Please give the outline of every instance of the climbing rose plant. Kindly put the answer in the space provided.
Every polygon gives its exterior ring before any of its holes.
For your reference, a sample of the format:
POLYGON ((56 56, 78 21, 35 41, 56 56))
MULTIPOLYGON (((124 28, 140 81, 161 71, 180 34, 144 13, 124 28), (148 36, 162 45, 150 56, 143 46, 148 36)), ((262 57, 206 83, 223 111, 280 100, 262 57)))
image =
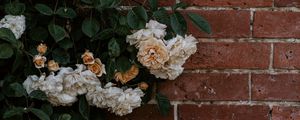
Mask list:
POLYGON ((142 1, 102 0, 64 0, 48 1, 26 0, 0 0, 0 6, 1 15, 0 26, 0 64, 1 68, 0 85, 0 112, 1 119, 40 119, 44 120, 57 119, 61 120, 80 119, 99 119, 105 117, 100 111, 106 110, 119 116, 129 114, 136 108, 155 98, 158 108, 162 115, 166 115, 170 108, 170 103, 167 97, 161 94, 155 89, 158 82, 165 80, 175 80, 184 70, 183 65, 189 57, 197 51, 197 39, 191 35, 187 33, 187 24, 186 19, 190 19, 199 29, 209 34, 211 30, 209 25, 205 19, 196 13, 186 13, 186 18, 180 11, 188 6, 184 3, 178 3, 172 6, 171 11, 163 7, 158 7, 157 0, 142 1), (124 6, 129 3, 137 3, 137 6, 124 6))

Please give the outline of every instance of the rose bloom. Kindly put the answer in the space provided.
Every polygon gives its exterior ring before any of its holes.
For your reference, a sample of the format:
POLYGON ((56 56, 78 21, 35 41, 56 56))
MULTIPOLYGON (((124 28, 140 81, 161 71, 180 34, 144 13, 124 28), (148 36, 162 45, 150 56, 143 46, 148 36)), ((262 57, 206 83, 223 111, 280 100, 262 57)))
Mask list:
POLYGON ((33 59, 33 63, 34 63, 36 68, 41 68, 45 67, 45 63, 47 59, 45 56, 37 55, 35 55, 33 59))
POLYGON ((96 58, 94 64, 90 64, 86 67, 88 67, 88 71, 89 70, 94 73, 95 73, 97 77, 101 77, 103 73, 106 74, 105 67, 105 65, 100 62, 102 61, 98 58, 96 58))
POLYGON ((142 90, 148 90, 146 89, 150 86, 145 82, 142 82, 138 84, 138 87, 142 90))
POLYGON ((115 80, 118 81, 119 81, 123 84, 125 84, 129 81, 133 79, 138 75, 139 71, 138 67, 136 65, 132 65, 132 66, 129 70, 124 73, 120 72, 117 72, 115 75, 115 80))
POLYGON ((149 37, 146 41, 141 41, 139 46, 139 50, 137 54, 138 61, 144 66, 145 66, 149 69, 158 69, 162 67, 166 61, 168 61, 169 58, 168 51, 165 45, 162 40, 159 40, 153 37, 149 37))
POLYGON ((93 53, 89 52, 89 50, 84 51, 86 52, 80 57, 83 59, 83 63, 87 65, 94 64, 95 62, 95 60, 93 56, 93 53))
POLYGON ((46 53, 47 49, 47 48, 46 44, 42 44, 41 42, 41 44, 37 46, 37 51, 40 52, 38 53, 42 55, 46 53))
POLYGON ((48 61, 48 65, 47 66, 50 72, 51 71, 58 71, 59 69, 59 64, 53 60, 49 60, 51 61, 48 61))

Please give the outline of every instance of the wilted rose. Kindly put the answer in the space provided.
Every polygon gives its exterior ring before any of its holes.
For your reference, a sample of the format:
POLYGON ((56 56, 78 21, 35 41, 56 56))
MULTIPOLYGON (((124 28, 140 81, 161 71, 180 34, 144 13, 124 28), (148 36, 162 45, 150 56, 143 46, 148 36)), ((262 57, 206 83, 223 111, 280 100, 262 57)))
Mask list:
POLYGON ((132 66, 129 70, 124 73, 120 72, 117 72, 115 75, 115 80, 119 81, 123 84, 124 84, 136 77, 138 75, 139 71, 138 67, 136 65, 132 65, 132 66))

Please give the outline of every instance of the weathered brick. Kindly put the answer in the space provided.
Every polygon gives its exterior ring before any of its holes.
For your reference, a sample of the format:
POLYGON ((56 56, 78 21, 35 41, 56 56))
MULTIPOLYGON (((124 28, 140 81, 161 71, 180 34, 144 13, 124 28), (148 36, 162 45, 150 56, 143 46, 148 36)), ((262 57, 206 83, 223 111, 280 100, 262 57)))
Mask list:
POLYGON ((295 7, 293 6, 299 7, 300 5, 300 1, 298 0, 275 0, 275 6, 282 7, 295 7))
POLYGON ((134 109, 135 110, 131 113, 127 115, 120 117, 106 111, 103 112, 106 112, 106 119, 109 120, 174 120, 174 117, 173 110, 174 112, 173 105, 168 115, 166 116, 161 115, 158 110, 157 105, 152 105, 148 104, 138 108, 134 109))
POLYGON ((179 119, 182 120, 269 120, 269 114, 268 116, 269 110, 270 109, 266 106, 261 106, 253 105, 255 106, 243 105, 179 105, 179 119))
POLYGON ((260 69, 268 68, 269 64, 270 49, 270 45, 266 43, 216 43, 206 42, 204 43, 199 43, 198 46, 198 51, 188 59, 187 63, 183 66, 187 69, 195 69, 199 68, 204 69, 210 68, 219 69, 228 69, 235 68, 239 69, 244 68, 255 69, 253 68, 260 69))
MULTIPOLYGON (((133 0, 124 0, 123 3, 125 5, 134 6, 135 5, 139 5, 139 3, 145 4, 148 5, 148 0, 134 0, 138 2, 134 2, 133 0)), ((171 6, 175 4, 176 2, 176 0, 157 0, 160 7, 161 6, 171 6)))
POLYGON ((256 74, 252 76, 252 99, 255 100, 274 100, 295 101, 299 101, 300 99, 300 74, 279 74, 275 75, 265 74, 256 74))
POLYGON ((159 91, 173 100, 246 100, 249 98, 248 93, 248 75, 246 74, 228 74, 208 73, 204 74, 190 73, 183 73, 177 80, 173 81, 166 81, 160 84, 159 83, 159 91))
POLYGON ((198 30, 197 27, 188 19, 187 18, 189 32, 193 34, 194 36, 198 37, 219 38, 239 38, 250 37, 251 32, 250 29, 250 13, 249 11, 241 10, 240 11, 234 10, 227 10, 213 11, 193 10, 189 10, 185 11, 182 11, 182 13, 186 13, 188 12, 192 13, 196 13, 204 17, 208 21, 211 26, 212 30, 212 34, 210 35, 198 30))
POLYGON ((278 43, 274 44, 274 68, 292 69, 299 69, 300 67, 300 44, 298 43, 278 43))
POLYGON ((257 11, 259 12, 255 12, 254 21, 253 33, 254 37, 265 38, 300 38, 300 28, 299 30, 300 24, 300 13, 298 12, 291 12, 273 11, 257 11))
POLYGON ((300 107, 286 107, 280 106, 276 106, 272 108, 272 120, 299 120, 300 118, 300 107))
POLYGON ((185 2, 195 6, 205 6, 222 7, 265 7, 272 6, 273 2, 272 0, 183 0, 183 2, 185 2))

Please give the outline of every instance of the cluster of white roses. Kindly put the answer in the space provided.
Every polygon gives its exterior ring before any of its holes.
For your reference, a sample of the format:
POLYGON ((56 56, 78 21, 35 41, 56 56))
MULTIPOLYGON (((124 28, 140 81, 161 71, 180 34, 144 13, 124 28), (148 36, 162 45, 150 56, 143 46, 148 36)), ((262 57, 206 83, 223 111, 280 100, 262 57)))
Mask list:
POLYGON ((25 17, 23 15, 17 16, 10 15, 6 15, 2 20, 1 18, 0 24, 0 28, 7 28, 11 30, 14 34, 16 39, 19 39, 24 32, 26 27, 25 22, 25 17))
POLYGON ((130 45, 134 45, 139 50, 137 54, 138 61, 144 66, 148 68, 152 74, 159 78, 173 80, 179 76, 183 71, 184 68, 182 66, 189 57, 197 51, 197 45, 196 47, 197 42, 196 38, 191 35, 187 35, 183 36, 177 35, 176 37, 169 40, 163 40, 166 34, 166 30, 167 26, 151 19, 146 25, 146 28, 137 31, 131 35, 128 35, 126 40, 130 45))

